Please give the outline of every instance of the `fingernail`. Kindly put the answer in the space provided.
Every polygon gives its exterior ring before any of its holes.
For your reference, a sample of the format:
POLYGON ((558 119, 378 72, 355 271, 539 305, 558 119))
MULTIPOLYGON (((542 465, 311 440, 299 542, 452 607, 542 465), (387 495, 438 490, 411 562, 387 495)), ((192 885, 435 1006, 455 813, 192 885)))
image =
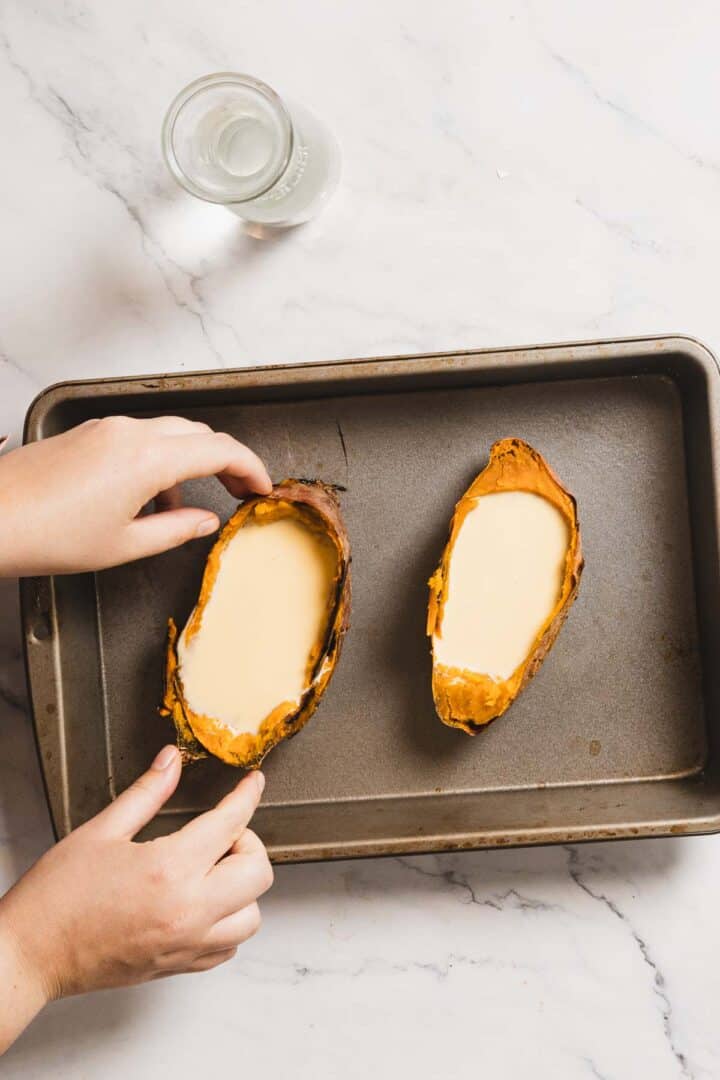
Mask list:
POLYGON ((154 760, 151 767, 153 770, 162 771, 168 768, 175 759, 178 752, 176 747, 172 745, 166 745, 158 754, 154 760))
POLYGON ((214 517, 210 517, 200 522, 195 531, 195 537, 202 537, 210 534, 218 529, 218 520, 214 517))
POLYGON ((260 795, 263 791, 266 783, 264 774, 259 770, 255 772, 256 782, 260 795))

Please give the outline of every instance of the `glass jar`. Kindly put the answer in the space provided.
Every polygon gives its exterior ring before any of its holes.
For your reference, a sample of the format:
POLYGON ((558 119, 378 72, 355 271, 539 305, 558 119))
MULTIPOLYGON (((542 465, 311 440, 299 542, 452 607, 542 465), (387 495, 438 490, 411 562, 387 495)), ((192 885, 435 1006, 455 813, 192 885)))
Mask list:
POLYGON ((247 75, 219 72, 194 81, 177 95, 166 114, 162 131, 163 154, 173 176, 185 190, 203 200, 224 205, 246 221, 270 227, 291 227, 311 219, 321 210, 338 184, 341 157, 333 135, 304 106, 286 104, 269 86, 247 75))

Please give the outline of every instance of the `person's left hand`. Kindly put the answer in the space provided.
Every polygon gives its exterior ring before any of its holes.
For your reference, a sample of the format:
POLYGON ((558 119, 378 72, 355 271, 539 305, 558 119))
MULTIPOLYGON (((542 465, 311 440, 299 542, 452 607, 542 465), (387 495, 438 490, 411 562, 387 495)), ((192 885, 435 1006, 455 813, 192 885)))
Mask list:
POLYGON ((104 810, 52 847, 0 901, 0 1056, 48 1000, 86 991, 131 985, 177 973, 206 971, 233 958, 239 945, 255 934, 261 924, 258 900, 272 884, 273 872, 262 841, 247 827, 263 792, 264 778, 259 772, 249 774, 216 806, 171 835, 139 843, 133 838, 158 812, 176 788, 181 772, 180 753, 170 744, 159 753, 150 769, 104 810))

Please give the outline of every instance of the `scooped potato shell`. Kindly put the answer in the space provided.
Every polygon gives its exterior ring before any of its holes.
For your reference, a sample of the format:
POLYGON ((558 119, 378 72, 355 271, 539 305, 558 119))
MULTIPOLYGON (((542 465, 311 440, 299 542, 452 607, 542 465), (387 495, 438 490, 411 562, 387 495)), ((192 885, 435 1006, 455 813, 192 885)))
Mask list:
POLYGON ((466 515, 472 510, 478 497, 499 492, 520 491, 538 495, 548 500, 562 514, 569 528, 569 542, 560 594, 552 611, 539 631, 527 656, 507 680, 495 680, 488 675, 438 663, 433 657, 432 686, 436 710, 442 722, 473 735, 505 712, 537 672, 555 641, 577 595, 584 564, 576 502, 540 454, 520 438, 507 438, 495 443, 491 450, 488 466, 480 473, 457 503, 451 523, 449 538, 438 567, 429 581, 430 592, 426 633, 432 639, 442 628, 443 609, 447 596, 450 563, 455 542, 466 515))
POLYGON ((337 551, 338 564, 324 639, 318 642, 309 659, 306 688, 299 702, 280 703, 262 723, 257 734, 234 732, 215 718, 194 712, 185 698, 177 649, 179 631, 173 619, 169 619, 165 669, 165 688, 161 714, 172 718, 177 734, 177 742, 186 763, 211 754, 232 765, 247 768, 257 768, 269 752, 282 741, 296 734, 308 721, 326 688, 337 664, 349 622, 351 603, 350 546, 335 490, 322 482, 299 479, 289 479, 274 487, 270 495, 253 498, 243 503, 227 522, 208 557, 197 604, 188 622, 186 635, 189 639, 200 630, 203 609, 216 579, 223 551, 240 528, 253 517, 261 517, 268 521, 285 516, 298 517, 309 527, 329 538, 337 551))

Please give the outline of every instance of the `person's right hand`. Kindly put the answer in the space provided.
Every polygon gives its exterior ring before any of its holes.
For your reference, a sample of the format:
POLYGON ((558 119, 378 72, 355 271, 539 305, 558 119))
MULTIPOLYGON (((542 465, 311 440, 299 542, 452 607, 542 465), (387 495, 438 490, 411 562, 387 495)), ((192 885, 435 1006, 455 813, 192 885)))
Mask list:
MULTIPOLYGON (((97 989, 132 984, 180 972, 206 971, 232 958, 240 944, 257 932, 261 921, 257 900, 270 886, 274 875, 262 842, 247 828, 265 785, 261 772, 250 773, 215 807, 167 837, 139 843, 132 839, 155 815, 176 788, 182 768, 178 749, 168 745, 158 755, 151 768, 102 812, 50 849, 0 901, 0 968, 13 957, 13 969, 0 982, 30 996, 36 1011, 46 1000, 97 989)), ((4 1008, 4 988, 0 984, 0 1015, 4 1008)), ((0 1029, 0 1053, 4 1035, 0 1029)))
POLYGON ((0 457, 0 577, 70 573, 102 569, 171 549, 194 538, 208 535, 219 527, 218 515, 201 507, 183 506, 181 483, 187 480, 216 475, 234 498, 269 493, 273 486, 264 465, 254 452, 227 433, 213 431, 207 424, 173 416, 139 419, 111 416, 88 421, 63 433, 23 446, 0 457), (156 513, 141 513, 154 499, 156 513))

